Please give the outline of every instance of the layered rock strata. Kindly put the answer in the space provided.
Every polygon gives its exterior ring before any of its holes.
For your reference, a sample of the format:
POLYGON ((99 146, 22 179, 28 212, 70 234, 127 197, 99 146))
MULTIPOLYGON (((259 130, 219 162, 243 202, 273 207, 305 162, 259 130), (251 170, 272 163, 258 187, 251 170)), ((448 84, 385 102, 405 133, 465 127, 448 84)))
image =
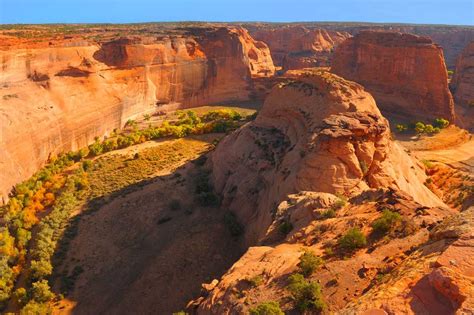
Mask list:
POLYGON ((426 119, 437 118, 443 118, 454 121, 454 102, 448 87, 447 72, 442 49, 432 42, 429 38, 395 32, 386 32, 364 31, 354 37, 347 40, 336 49, 331 70, 335 73, 347 79, 355 81, 361 84, 374 96, 380 109, 388 113, 426 119))

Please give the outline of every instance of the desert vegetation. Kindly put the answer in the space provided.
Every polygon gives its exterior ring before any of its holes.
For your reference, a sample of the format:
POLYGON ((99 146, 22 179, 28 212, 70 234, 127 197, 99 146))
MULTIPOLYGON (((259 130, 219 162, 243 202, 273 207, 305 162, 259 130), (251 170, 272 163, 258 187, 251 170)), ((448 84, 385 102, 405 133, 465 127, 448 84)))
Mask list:
POLYGON ((427 123, 420 121, 408 124, 397 124, 396 129, 399 133, 410 132, 414 132, 419 135, 424 134, 432 135, 438 133, 443 129, 449 127, 449 121, 443 118, 437 118, 431 123, 427 123))
MULTIPOLYGON (((110 137, 101 141, 97 137, 94 143, 85 148, 53 157, 47 165, 26 181, 15 186, 10 195, 9 202, 0 209, 0 290, 0 307, 5 308, 11 297, 15 297, 15 303, 27 313, 42 313, 56 296, 50 291, 49 281, 53 273, 53 259, 61 259, 65 252, 64 246, 74 235, 74 229, 68 229, 68 236, 63 232, 75 222, 70 220, 72 213, 89 199, 103 196, 149 176, 164 166, 183 158, 175 153, 183 149, 179 144, 172 146, 156 155, 154 149, 146 149, 139 154, 135 154, 132 159, 124 157, 97 157, 107 152, 142 143, 146 141, 168 137, 180 138, 190 135, 197 135, 215 132, 225 132, 237 127, 242 117, 237 111, 222 109, 209 111, 200 117, 193 111, 178 112, 176 121, 164 121, 160 127, 149 126, 141 131, 133 121, 128 122, 128 129, 121 132, 116 132, 110 137)), ((196 190, 198 200, 204 205, 215 205, 218 201, 209 182, 208 174, 204 173, 199 177, 196 190)), ((241 227, 235 219, 229 221, 231 234, 240 234, 241 227)), ((64 289, 71 289, 75 275, 64 278, 64 289)), ((173 200, 169 207, 179 209, 180 205, 173 200)))

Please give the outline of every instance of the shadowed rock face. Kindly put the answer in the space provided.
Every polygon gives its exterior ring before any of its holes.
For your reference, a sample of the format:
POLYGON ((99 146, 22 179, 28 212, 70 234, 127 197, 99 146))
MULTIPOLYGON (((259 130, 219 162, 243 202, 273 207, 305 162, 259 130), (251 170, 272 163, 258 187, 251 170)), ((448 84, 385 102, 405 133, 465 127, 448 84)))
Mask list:
POLYGON ((217 191, 223 195, 224 206, 235 212, 247 228, 247 239, 251 244, 263 239, 279 203, 289 194, 301 191, 312 191, 348 194, 360 192, 369 188, 392 187, 409 193, 419 202, 426 205, 443 205, 423 184, 425 177, 423 172, 399 146, 391 141, 388 123, 381 115, 372 96, 359 85, 325 71, 290 71, 294 78, 275 87, 267 98, 256 120, 228 136, 218 145, 212 157, 214 183, 217 191))
POLYGON ((300 26, 290 27, 292 26, 272 29, 266 29, 258 30, 252 33, 253 37, 268 44, 276 65, 282 66, 283 70, 298 69, 319 66, 329 66, 332 53, 334 48, 350 36, 347 32, 340 32, 323 29, 309 29, 300 26))
POLYGON ((452 85, 454 92, 454 97, 457 104, 470 106, 474 106, 474 40, 466 47, 460 56, 457 63, 455 73, 453 78, 452 85))
POLYGON ((339 75, 362 84, 374 97, 381 110, 391 113, 401 114, 409 117, 426 118, 434 118, 441 117, 454 121, 454 104, 452 96, 448 88, 447 73, 441 48, 433 43, 429 38, 394 32, 383 32, 363 31, 354 37, 347 40, 336 49, 331 70, 339 75))
POLYGON ((274 66, 267 46, 252 39, 245 30, 238 28, 207 28, 203 29, 181 31, 178 35, 165 36, 159 39, 155 37, 132 37, 109 41, 100 45, 84 42, 49 48, 12 48, 0 51, 0 62, 2 67, 0 96, 2 100, 0 120, 2 153, 0 157, 1 172, 0 177, 0 196, 6 196, 13 185, 28 177, 47 161, 49 156, 86 146, 96 137, 101 137, 124 125, 127 120, 147 113, 219 102, 248 100, 251 92, 253 78, 274 75, 274 66))

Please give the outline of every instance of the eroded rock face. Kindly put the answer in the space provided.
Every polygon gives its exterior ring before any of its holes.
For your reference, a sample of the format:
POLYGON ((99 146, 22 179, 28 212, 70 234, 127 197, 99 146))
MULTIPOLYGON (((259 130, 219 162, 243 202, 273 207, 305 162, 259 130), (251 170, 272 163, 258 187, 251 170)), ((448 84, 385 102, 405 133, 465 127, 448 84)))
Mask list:
POLYGON ((457 104, 469 106, 474 106, 474 42, 471 42, 464 50, 460 56, 456 65, 455 73, 452 81, 452 85, 454 92, 454 97, 457 104))
POLYGON ((418 165, 396 144, 391 141, 388 123, 380 114, 373 98, 360 85, 343 79, 328 72, 307 70, 293 73, 295 78, 275 87, 267 98, 256 120, 223 139, 212 156, 213 176, 216 189, 223 197, 224 206, 235 212, 247 228, 247 240, 253 244, 265 237, 266 229, 270 225, 278 205, 288 194, 303 191, 312 191, 347 194, 357 193, 370 188, 393 187, 409 193, 419 202, 426 205, 443 205, 423 184, 425 176, 418 165))
POLYGON ((441 48, 433 43, 430 38, 395 32, 386 32, 364 31, 354 37, 347 40, 336 49, 332 65, 333 72, 347 79, 355 81, 363 85, 374 96, 380 109, 385 112, 419 118, 437 118, 441 117, 454 121, 454 104, 452 96, 448 88, 447 73, 441 48))
POLYGON ((264 42, 269 46, 276 65, 283 67, 283 70, 298 69, 319 66, 329 66, 333 49, 351 35, 346 32, 340 32, 323 29, 310 29, 300 26, 287 26, 285 27, 270 29, 264 29, 258 30, 252 33, 253 37, 264 42))
POLYGON ((238 28, 207 28, 203 29, 189 29, 179 34, 161 37, 131 37, 105 42, 100 45, 86 42, 69 43, 64 46, 48 48, 11 48, 0 51, 1 75, 0 99, 1 97, 0 116, 2 154, 0 156, 0 195, 6 196, 13 185, 28 177, 47 161, 50 155, 83 147, 92 142, 95 137, 101 137, 124 125, 127 120, 147 113, 219 102, 248 100, 252 89, 252 78, 274 75, 274 67, 267 46, 252 39, 245 30, 238 28))
MULTIPOLYGON (((425 245, 431 242, 428 228, 438 224, 446 217, 453 214, 452 210, 437 207, 429 208, 421 206, 407 194, 394 190, 379 189, 366 191, 352 198, 330 218, 323 218, 322 213, 332 207, 337 197, 331 194, 315 192, 302 192, 292 195, 279 205, 274 227, 284 220, 291 223, 293 228, 288 235, 273 240, 270 246, 253 246, 235 263, 210 292, 197 303, 197 314, 246 314, 250 308, 267 301, 278 301, 284 312, 290 312, 295 309, 294 303, 288 297, 288 277, 299 270, 298 265, 300 257, 304 251, 309 251, 325 259, 324 265, 308 276, 308 280, 320 284, 326 305, 326 313, 347 314, 411 314, 415 313, 444 314, 453 313, 459 306, 452 306, 448 300, 434 300, 436 293, 434 288, 427 280, 423 288, 428 291, 421 295, 420 289, 408 299, 402 299, 402 291, 411 289, 410 284, 414 284, 429 273, 429 269, 421 272, 420 269, 429 266, 423 259, 431 261, 440 260, 446 247, 444 240, 433 245, 425 245), (348 255, 338 255, 337 240, 344 232, 353 227, 357 227, 368 236, 369 247, 348 255), (388 209, 399 214, 402 218, 398 226, 384 240, 371 235, 371 223, 379 217, 381 209, 388 209), (401 299, 394 303, 385 297, 398 293, 401 299), (417 246, 426 246, 426 253, 413 251, 417 246), (410 260, 413 270, 403 270, 405 262, 410 260), (428 297, 432 299, 426 307, 421 307, 428 297), (257 277, 261 280, 257 285, 251 283, 257 277), (400 282, 394 284, 391 280, 398 277, 400 282)), ((457 282, 443 279, 453 284, 448 291, 456 301, 466 295, 466 291, 459 295, 455 295, 457 282)), ((458 266, 469 266, 464 259, 457 258, 458 266)), ((272 234, 273 224, 267 233, 272 234)), ((466 281, 466 274, 459 277, 466 281)), ((439 280, 433 276, 434 282, 439 280)))

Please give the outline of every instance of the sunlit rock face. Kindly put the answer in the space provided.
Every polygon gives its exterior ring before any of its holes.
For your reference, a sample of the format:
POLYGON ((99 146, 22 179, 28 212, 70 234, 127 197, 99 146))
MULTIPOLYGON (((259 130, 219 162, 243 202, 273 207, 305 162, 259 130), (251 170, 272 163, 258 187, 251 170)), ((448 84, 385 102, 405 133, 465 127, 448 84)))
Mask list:
POLYGON ((2 154, 0 160, 2 171, 0 175, 0 195, 5 197, 13 185, 28 177, 47 161, 49 156, 86 146, 95 138, 109 134, 113 129, 122 127, 127 120, 149 113, 212 103, 248 100, 252 90, 252 79, 272 76, 275 70, 268 48, 265 44, 254 40, 243 28, 217 28, 187 29, 174 35, 157 37, 143 36, 130 36, 98 44, 82 40, 73 42, 55 43, 31 46, 19 45, 0 48, 1 75, 0 95, 1 99, 0 116, 2 154))
POLYGON ((407 192, 423 205, 444 205, 423 184, 426 178, 421 168, 395 143, 391 141, 388 123, 381 115, 372 96, 360 85, 324 71, 304 70, 291 72, 294 78, 275 87, 267 98, 256 120, 238 130, 221 141, 212 156, 213 177, 216 189, 223 197, 223 205, 236 213, 246 227, 248 243, 255 243, 263 238, 279 203, 291 193, 306 191, 349 194, 358 193, 370 188, 391 187, 407 192))

